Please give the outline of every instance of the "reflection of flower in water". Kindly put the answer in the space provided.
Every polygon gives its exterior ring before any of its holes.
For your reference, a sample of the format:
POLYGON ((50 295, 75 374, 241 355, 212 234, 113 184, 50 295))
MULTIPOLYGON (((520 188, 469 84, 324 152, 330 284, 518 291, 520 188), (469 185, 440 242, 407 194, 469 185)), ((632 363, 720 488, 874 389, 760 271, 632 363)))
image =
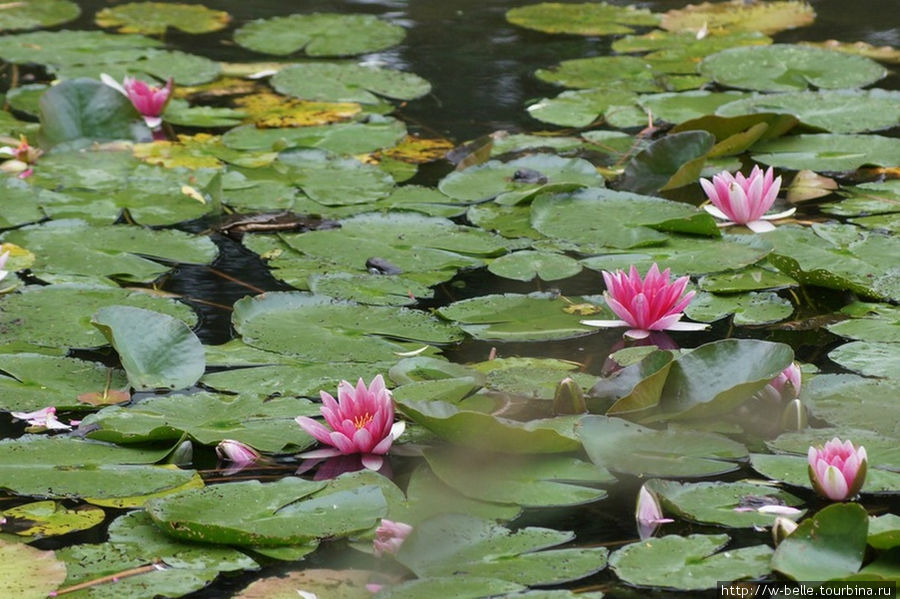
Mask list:
POLYGON ((253 448, 241 442, 234 440, 226 439, 221 441, 216 447, 216 452, 220 459, 227 460, 233 464, 222 473, 226 476, 230 476, 256 463, 261 457, 260 453, 253 448))
MULTIPOLYGON (((303 460, 297 470, 295 474, 299 476, 317 467, 313 480, 329 480, 337 477, 344 473, 360 471, 366 468, 359 454, 333 456, 329 458, 315 458, 303 460)), ((389 461, 384 461, 382 465, 376 472, 388 478, 393 478, 393 473, 389 461)))
POLYGON ((376 530, 376 537, 373 544, 375 555, 379 557, 385 553, 396 554, 406 538, 414 530, 411 525, 386 519, 382 519, 380 524, 376 530))
POLYGON ((379 471, 384 461, 382 456, 388 452, 394 440, 401 435, 405 427, 403 420, 394 424, 394 409, 391 393, 385 386, 382 376, 377 374, 368 388, 360 378, 355 388, 347 381, 343 381, 338 385, 338 401, 325 391, 320 392, 323 404, 321 412, 331 429, 306 416, 300 416, 295 419, 303 430, 322 443, 333 447, 302 453, 301 458, 323 458, 345 455, 359 454, 365 467, 379 471))
POLYGON ((773 178, 773 170, 771 166, 764 172, 756 165, 748 178, 739 172, 735 176, 725 170, 714 176, 712 181, 701 178, 700 183, 713 206, 705 205, 704 209, 714 217, 724 220, 720 225, 741 224, 758 233, 774 230, 775 226, 769 221, 789 216, 795 212, 796 208, 770 215, 764 214, 770 209, 776 198, 781 184, 781 177, 773 178))
POLYGON ((71 430, 72 426, 63 423, 56 418, 56 408, 52 406, 31 412, 11 412, 11 416, 16 419, 26 421, 30 428, 42 430, 71 430))
POLYGON ((850 440, 843 442, 836 437, 821 447, 810 447, 808 451, 808 472, 814 489, 822 496, 835 501, 842 501, 851 498, 857 494, 862 487, 867 473, 867 453, 863 446, 855 447, 850 440))

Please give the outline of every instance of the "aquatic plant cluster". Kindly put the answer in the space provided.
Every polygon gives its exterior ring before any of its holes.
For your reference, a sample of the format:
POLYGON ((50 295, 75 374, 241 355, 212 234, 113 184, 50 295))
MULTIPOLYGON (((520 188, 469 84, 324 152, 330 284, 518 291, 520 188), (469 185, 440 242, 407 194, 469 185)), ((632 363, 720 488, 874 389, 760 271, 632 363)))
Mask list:
POLYGON ((243 22, 200 4, 129 2, 91 14, 99 30, 28 31, 70 23, 82 9, 70 0, 31 0, 0 10, 0 55, 10 82, 0 116, 0 374, 4 435, 0 443, 0 546, 5 558, 0 587, 8 596, 136 599, 181 596, 394 598, 423 597, 595 598, 713 592, 719 582, 804 580, 894 583, 900 542, 898 435, 900 256, 900 138, 874 133, 900 125, 900 92, 871 88, 900 61, 900 50, 857 43, 786 44, 769 37, 814 22, 812 6, 791 0, 706 3, 663 11, 601 3, 534 3, 510 8, 505 19, 540 45, 564 35, 611 42, 612 55, 570 59, 535 71, 535 79, 566 89, 523 106, 540 133, 498 131, 463 143, 415 134, 398 115, 431 92, 429 81, 380 60, 407 35, 395 15, 302 12, 243 22), (185 35, 217 32, 258 62, 223 63, 175 48, 164 35, 173 28, 185 35), (172 290, 185 272, 204 272, 242 288, 231 306, 172 290), (195 309, 231 315, 227 343, 210 344, 195 309), (251 257, 261 277, 230 271, 221 249, 251 257), (532 290, 481 295, 466 286, 481 275, 505 290, 532 290), (418 168, 428 162, 441 180, 426 187, 418 168))

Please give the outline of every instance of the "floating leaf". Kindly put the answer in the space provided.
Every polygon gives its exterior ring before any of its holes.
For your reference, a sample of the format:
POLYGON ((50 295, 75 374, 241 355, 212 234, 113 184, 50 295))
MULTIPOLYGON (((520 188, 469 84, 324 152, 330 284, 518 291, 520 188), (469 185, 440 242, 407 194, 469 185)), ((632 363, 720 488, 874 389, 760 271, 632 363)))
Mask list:
POLYGON ((427 466, 423 465, 412 472, 406 489, 407 501, 401 513, 391 512, 390 516, 396 520, 415 525, 432 517, 450 513, 461 513, 480 518, 497 521, 514 519, 522 510, 518 505, 507 503, 495 503, 476 500, 466 496, 441 481, 427 466))
POLYGON ((368 122, 335 123, 328 125, 315 125, 299 127, 260 128, 253 126, 243 126, 232 129, 221 138, 226 147, 239 150, 260 151, 279 151, 285 148, 303 147, 316 148, 342 154, 362 154, 390 147, 402 139, 406 133, 406 127, 401 121, 388 117, 379 118, 372 117, 368 122))
POLYGON ((309 14, 297 14, 253 21, 236 30, 234 38, 238 45, 257 52, 276 55, 289 55, 302 49, 308 56, 346 56, 379 51, 398 44, 404 38, 405 32, 402 27, 379 19, 372 15, 352 14, 313 13, 309 14))
POLYGON ((616 472, 623 472, 643 477, 701 477, 730 472, 738 469, 738 464, 734 460, 747 457, 747 451, 742 445, 716 434, 685 430, 658 431, 633 424, 621 419, 601 416, 587 416, 582 419, 577 431, 588 455, 593 462, 616 472))
POLYGON ((870 59, 834 51, 787 44, 776 44, 769 46, 751 46, 728 49, 707 57, 700 65, 700 72, 722 85, 761 91, 790 91, 805 90, 810 86, 825 89, 836 89, 862 87, 883 78, 886 73, 885 68, 870 59))
POLYGON ((881 380, 864 378, 855 375, 843 374, 841 375, 821 375, 814 377, 810 383, 805 386, 805 398, 810 402, 814 415, 836 426, 869 430, 888 436, 895 436, 900 433, 900 411, 894 398, 900 391, 900 381, 893 379, 881 380))
POLYGON ((769 574, 772 549, 763 544, 715 553, 729 542, 728 535, 706 535, 694 534, 686 537, 671 535, 630 544, 614 552, 610 557, 610 565, 620 578, 632 585, 658 587, 682 590, 716 589, 719 581, 762 578, 769 574))
POLYGON ((568 60, 548 69, 540 69, 535 72, 535 76, 542 81, 566 87, 584 89, 588 88, 617 89, 635 92, 651 92, 676 91, 699 88, 707 81, 707 77, 694 74, 696 68, 689 60, 684 70, 688 74, 679 74, 682 69, 673 74, 670 69, 672 65, 656 65, 643 59, 631 56, 601 56, 568 60))
POLYGON ((829 352, 828 357, 845 368, 867 376, 882 377, 894 377, 900 369, 900 343, 882 343, 862 341, 855 341, 837 347, 829 352))
POLYGON ((830 172, 851 171, 866 165, 893 166, 900 165, 900 140, 876 135, 824 134, 806 134, 775 139, 760 143, 753 150, 753 159, 764 164, 796 170, 810 169, 819 172, 830 172))
POLYGON ((746 4, 741 0, 733 0, 714 4, 706 2, 698 5, 689 5, 682 9, 674 9, 662 14, 661 28, 671 31, 697 32, 708 29, 713 32, 754 31, 771 34, 784 30, 808 25, 812 23, 815 17, 815 12, 809 4, 793 0, 767 2, 763 4, 746 4))
POLYGON ((697 61, 708 55, 728 48, 751 45, 767 45, 772 43, 772 39, 755 29, 751 31, 738 30, 725 32, 717 31, 709 35, 698 37, 696 33, 691 31, 680 31, 676 32, 653 30, 641 36, 631 35, 615 40, 611 46, 614 51, 623 53, 648 52, 643 58, 658 61, 681 61, 687 58, 697 61))
POLYGON ((775 292, 750 292, 745 294, 733 295, 721 295, 710 293, 702 293, 696 296, 685 311, 686 315, 693 320, 697 320, 701 322, 712 322, 733 314, 733 323, 738 326, 769 324, 789 318, 794 311, 794 307, 790 300, 781 297, 775 292))
POLYGON ((248 117, 247 113, 227 107, 191 106, 184 100, 172 99, 167 103, 163 119, 168 123, 175 125, 194 127, 229 127, 238 125, 248 117))
MULTIPOLYGON (((750 454, 752 468, 768 478, 786 483, 797 487, 812 488, 809 478, 808 469, 808 461, 807 456, 787 455, 750 454)), ((900 494, 900 473, 874 467, 870 465, 867 471, 866 480, 861 490, 862 494, 900 494)))
POLYGON ((95 15, 95 21, 100 27, 113 28, 122 33, 164 34, 169 26, 190 34, 207 33, 225 28, 231 19, 227 12, 209 9, 203 5, 154 2, 132 2, 102 9, 95 15))
POLYGON ((43 599, 51 595, 66 579, 66 566, 62 561, 58 560, 53 551, 39 550, 25 544, 7 542, 0 538, 0 584, 6 593, 19 599, 43 599))
POLYGON ((645 9, 639 9, 632 6, 614 6, 604 2, 598 3, 568 4, 547 2, 510 9, 506 14, 506 19, 515 25, 548 33, 561 33, 591 36, 630 33, 634 31, 633 26, 653 26, 659 24, 659 17, 645 9))
POLYGON ((333 597, 337 599, 369 599, 373 594, 365 588, 367 584, 373 577, 373 572, 361 570, 333 570, 313 568, 307 568, 300 571, 289 572, 284 575, 275 577, 271 576, 256 580, 235 595, 233 599, 296 599, 299 589, 317 597, 333 597))
POLYGON ((695 183, 701 172, 706 156, 713 147, 716 138, 704 131, 687 131, 668 135, 651 143, 626 164, 624 174, 621 180, 621 189, 635 193, 650 194, 661 190, 672 189, 695 183))
POLYGON ((245 111, 256 126, 266 128, 322 125, 346 121, 362 111, 361 105, 353 102, 319 102, 291 99, 273 93, 261 93, 239 97, 234 102, 245 111))
POLYGON ((866 511, 861 505, 853 503, 838 503, 827 507, 799 524, 797 529, 780 543, 772 559, 772 568, 794 580, 826 580, 838 579, 855 574, 861 567, 865 551, 869 520, 866 511))
POLYGON ((586 127, 602 117, 609 119, 621 112, 626 111, 632 108, 638 96, 634 91, 602 87, 597 89, 589 89, 574 91, 565 91, 553 98, 544 98, 530 105, 527 109, 530 115, 540 121, 562 126, 577 127, 586 127))
POLYGON ((553 281, 570 277, 579 273, 583 267, 578 261, 562 254, 524 250, 503 256, 491 262, 488 268, 493 274, 505 278, 523 281, 530 281, 536 278, 546 281, 553 281))
POLYGON ((676 93, 667 93, 647 94, 639 96, 638 101, 641 107, 652 112, 654 119, 676 124, 690 120, 704 117, 714 112, 721 106, 741 100, 749 96, 746 92, 729 91, 723 92, 713 92, 702 90, 694 90, 676 93))
POLYGON ((106 518, 103 510, 94 506, 83 505, 70 509, 55 501, 40 501, 16 506, 2 511, 0 515, 7 519, 7 526, 13 529, 17 535, 37 538, 67 534, 71 532, 89 529, 101 523, 106 518))
POLYGON ((793 287, 798 284, 790 277, 770 268, 758 267, 750 267, 733 272, 705 275, 698 280, 699 289, 715 293, 735 293, 777 288, 793 287))
POLYGON ((376 104, 380 102, 377 96, 400 100, 413 100, 425 95, 430 91, 431 87, 427 81, 414 74, 400 71, 348 64, 305 63, 292 65, 278 72, 272 79, 272 85, 278 92, 307 100, 337 102, 359 102, 365 104, 376 104))
POLYGON ((5 7, 0 11, 0 30, 5 31, 32 29, 43 27, 50 27, 70 21, 78 17, 82 11, 76 3, 66 0, 30 0, 27 2, 17 3, 13 6, 5 7))

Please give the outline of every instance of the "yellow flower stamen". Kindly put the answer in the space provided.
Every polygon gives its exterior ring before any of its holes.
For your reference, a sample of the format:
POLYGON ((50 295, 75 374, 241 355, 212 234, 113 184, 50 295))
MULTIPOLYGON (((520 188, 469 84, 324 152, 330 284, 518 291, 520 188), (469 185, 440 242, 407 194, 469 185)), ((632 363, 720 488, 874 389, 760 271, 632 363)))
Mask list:
POLYGON ((353 419, 353 423, 356 428, 359 429, 363 428, 373 420, 373 415, 367 412, 367 413, 361 416, 357 416, 353 419))

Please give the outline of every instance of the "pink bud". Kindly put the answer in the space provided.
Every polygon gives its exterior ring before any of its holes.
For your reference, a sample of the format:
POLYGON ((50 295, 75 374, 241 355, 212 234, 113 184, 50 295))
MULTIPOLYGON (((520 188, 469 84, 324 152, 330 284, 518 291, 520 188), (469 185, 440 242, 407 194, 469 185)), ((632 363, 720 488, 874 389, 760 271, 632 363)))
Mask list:
POLYGON ((843 501, 851 498, 857 494, 862 487, 865 480, 867 469, 867 456, 865 448, 861 446, 857 448, 849 440, 842 442, 836 437, 821 447, 810 447, 808 451, 808 472, 814 489, 822 496, 835 501, 843 501))

